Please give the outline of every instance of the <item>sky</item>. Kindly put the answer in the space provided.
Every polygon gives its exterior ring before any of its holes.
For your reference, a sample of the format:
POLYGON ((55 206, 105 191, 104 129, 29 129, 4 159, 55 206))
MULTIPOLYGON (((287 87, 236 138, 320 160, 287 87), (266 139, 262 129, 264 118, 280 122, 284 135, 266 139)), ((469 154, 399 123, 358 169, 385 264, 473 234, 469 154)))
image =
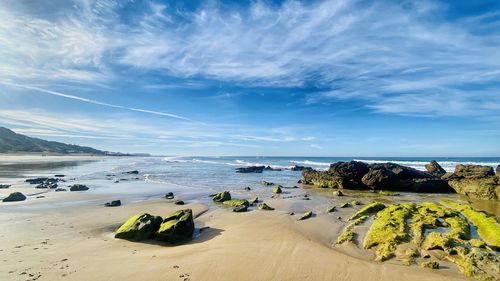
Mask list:
POLYGON ((95 147, 102 150, 173 155, 340 156, 500 156, 500 0, 471 1, 367 1, 345 0, 319 1, 180 1, 42 0, 0 0, 0 125, 33 137, 95 147))

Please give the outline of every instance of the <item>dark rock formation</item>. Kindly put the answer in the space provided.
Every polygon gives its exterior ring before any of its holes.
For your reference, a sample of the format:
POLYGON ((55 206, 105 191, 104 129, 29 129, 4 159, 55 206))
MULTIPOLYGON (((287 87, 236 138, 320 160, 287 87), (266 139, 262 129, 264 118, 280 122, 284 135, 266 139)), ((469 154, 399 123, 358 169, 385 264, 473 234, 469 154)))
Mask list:
POLYGON ((135 241, 139 241, 153 237, 154 234, 159 228, 162 223, 162 218, 158 216, 154 216, 146 213, 134 216, 129 219, 117 230, 115 234, 115 238, 130 240, 135 241))
POLYGON ((105 203, 105 206, 108 207, 114 207, 121 206, 121 200, 113 200, 113 201, 105 203))
POLYGON ((139 171, 135 170, 131 171, 124 172, 124 174, 139 174, 139 171))
POLYGON ((247 167, 244 167, 236 168, 236 172, 241 173, 262 173, 265 168, 265 166, 251 166, 247 167))
POLYGON ((57 178, 62 178, 66 176, 63 174, 57 174, 53 176, 57 178))
POLYGON ((233 208, 233 212, 246 212, 248 210, 248 206, 244 205, 239 205, 233 208))
POLYGON ((274 185, 274 183, 265 181, 261 181, 260 184, 264 186, 267 186, 274 185))
POLYGON ((396 190, 422 192, 448 192, 452 191, 447 182, 429 173, 392 163, 374 164, 369 165, 365 163, 356 161, 340 162, 332 164, 328 170, 323 172, 307 169, 303 171, 304 183, 311 184, 324 188, 358 189, 387 190, 396 190))
POLYGON ((266 166, 264 169, 264 170, 269 171, 282 171, 282 169, 280 168, 274 168, 270 166, 266 166))
POLYGON ((26 196, 23 194, 19 192, 14 192, 2 200, 4 202, 11 202, 22 201, 26 200, 26 196))
POLYGON ((165 198, 168 199, 174 199, 174 195, 173 192, 169 192, 165 194, 165 198))
POLYGON ((223 202, 229 200, 231 200, 231 194, 227 191, 225 191, 223 192, 218 193, 211 199, 215 202, 223 202))
POLYGON ((491 200, 500 198, 500 178, 494 174, 493 168, 489 166, 471 165, 457 165, 454 173, 447 173, 442 178, 448 180, 449 185, 458 193, 474 198, 491 200))
POLYGON ((37 184, 52 183, 56 183, 62 179, 54 178, 40 177, 38 178, 27 179, 24 181, 30 184, 37 184))
POLYGON ((70 187, 70 191, 85 191, 90 189, 85 185, 79 184, 75 184, 70 186, 68 187, 70 187))
POLYGON ((0 184, 0 189, 7 189, 11 187, 11 185, 4 184, 0 184))
POLYGON ((290 170, 295 171, 302 171, 306 169, 313 169, 310 167, 308 167, 296 165, 291 168, 290 169, 290 170))
POLYGON ((185 202, 181 200, 177 200, 173 203, 176 205, 184 205, 185 203, 185 202))
POLYGON ((164 219, 159 228, 154 234, 155 240, 163 241, 171 243, 179 243, 191 239, 193 235, 194 231, 194 224, 193 217, 191 209, 187 209, 181 210, 175 212, 164 219))
POLYGON ((45 188, 54 189, 58 187, 58 184, 56 183, 51 183, 48 181, 46 181, 42 183, 37 185, 37 186, 34 188, 41 189, 45 188))
POLYGON ((56 187, 55 192, 67 191, 65 188, 57 188, 56 187))
POLYGON ((428 164, 425 165, 426 170, 432 175, 437 177, 441 177, 447 172, 435 161, 433 161, 428 164))

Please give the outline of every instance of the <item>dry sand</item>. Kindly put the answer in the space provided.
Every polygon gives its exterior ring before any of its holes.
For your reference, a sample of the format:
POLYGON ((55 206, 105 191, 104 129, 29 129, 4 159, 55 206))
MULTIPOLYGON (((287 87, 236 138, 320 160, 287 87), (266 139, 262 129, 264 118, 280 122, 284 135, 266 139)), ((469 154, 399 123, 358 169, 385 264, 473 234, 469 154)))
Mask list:
MULTIPOLYGON (((332 227, 335 217, 324 214, 305 221, 297 221, 297 215, 291 216, 284 211, 270 211, 252 210, 246 213, 233 213, 227 209, 208 210, 207 206, 196 204, 177 206, 163 200, 156 199, 112 208, 106 208, 98 204, 52 209, 32 208, 37 205, 35 200, 0 209, 0 280, 406 280, 465 280, 453 267, 436 271, 387 263, 377 264, 348 254, 357 252, 349 246, 337 249, 330 246, 330 240, 339 227, 332 227), (208 226, 202 233, 189 243, 178 246, 171 246, 155 243, 135 243, 113 238, 113 231, 127 218, 137 213, 146 212, 164 216, 180 208, 192 208, 196 216, 195 224, 197 228, 208 226)), ((85 193, 68 193, 59 195, 61 200, 78 200, 85 193)), ((280 209, 289 207, 281 199, 269 202, 280 209)), ((39 200, 58 200, 55 196, 39 200)))

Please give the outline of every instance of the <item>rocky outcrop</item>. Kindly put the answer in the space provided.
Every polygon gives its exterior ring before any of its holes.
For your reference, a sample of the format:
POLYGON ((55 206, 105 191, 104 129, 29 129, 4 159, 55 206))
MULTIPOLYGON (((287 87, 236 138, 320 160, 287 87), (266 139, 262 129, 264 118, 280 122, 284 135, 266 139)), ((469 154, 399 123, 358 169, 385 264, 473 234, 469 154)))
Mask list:
MULTIPOLYGON (((64 182, 64 180, 60 178, 54 178, 40 177, 38 178, 27 179, 24 181, 30 184, 44 185, 48 185, 55 184, 60 181, 64 182)), ((42 188, 46 188, 44 187, 39 187, 42 188)), ((38 186, 37 188, 39 188, 38 186)))
POLYGON ((48 181, 44 181, 46 182, 39 184, 34 188, 41 189, 54 189, 58 187, 58 184, 56 183, 52 183, 48 181))
POLYGON ((114 207, 121 206, 121 200, 115 200, 105 203, 105 206, 108 207, 114 207))
POLYGON ((448 185, 446 180, 443 180, 429 173, 392 163, 368 164, 357 161, 351 161, 349 162, 338 162, 331 165, 329 170, 321 172, 309 169, 303 171, 304 183, 311 184, 324 188, 357 189, 386 190, 395 190, 419 192, 448 192, 453 191, 448 185))
POLYGON ((75 184, 70 186, 68 187, 70 187, 70 191, 85 191, 90 189, 85 185, 79 184, 75 184))
POLYGON ((449 185, 458 193, 474 198, 491 200, 500 198, 500 178, 494 174, 493 167, 477 165, 457 165, 453 173, 448 173, 443 176, 443 179, 448 180, 449 185))
POLYGON ((447 172, 435 161, 433 161, 428 164, 425 165, 426 170, 432 175, 437 177, 441 177, 447 172))
POLYGON ((302 171, 306 169, 312 169, 311 167, 307 167, 298 165, 294 165, 294 166, 290 168, 290 170, 295 171, 302 171))
POLYGON ((265 166, 251 166, 247 167, 244 167, 236 168, 236 172, 241 173, 262 173, 265 168, 265 166))
POLYGON ((11 202, 22 201, 26 200, 26 196, 23 194, 19 192, 14 192, 2 200, 2 202, 11 202))
POLYGON ((154 234, 159 228, 162 223, 162 218, 158 216, 154 216, 146 213, 134 216, 129 219, 117 230, 115 234, 115 238, 130 240, 135 241, 140 241, 151 238, 154 234))
POLYGON ((180 210, 175 212, 164 219, 159 228, 154 234, 155 240, 163 241, 171 243, 179 243, 187 240, 192 238, 194 231, 194 224, 192 210, 190 209, 186 209, 184 210, 180 210))

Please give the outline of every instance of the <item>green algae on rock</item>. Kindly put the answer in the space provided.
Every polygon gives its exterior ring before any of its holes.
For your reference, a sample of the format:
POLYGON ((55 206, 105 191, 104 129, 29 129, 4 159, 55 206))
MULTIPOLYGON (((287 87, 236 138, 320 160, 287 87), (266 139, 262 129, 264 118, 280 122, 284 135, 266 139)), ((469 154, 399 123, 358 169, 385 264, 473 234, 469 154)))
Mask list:
POLYGON ((250 202, 248 203, 253 204, 258 203, 259 200, 257 196, 255 197, 254 197, 248 201, 250 202))
POLYGON ((130 218, 117 230, 115 234, 115 238, 130 240, 135 241, 139 241, 151 238, 162 222, 162 218, 158 216, 155 216, 145 213, 144 214, 136 215, 130 218))
POLYGON ((327 208, 326 212, 329 213, 331 213, 335 211, 336 209, 336 207, 334 206, 330 206, 332 207, 327 208))
POLYGON ((309 218, 312 217, 313 213, 312 211, 309 211, 305 213, 298 219, 300 220, 304 220, 309 218))
POLYGON ((164 219, 159 228, 154 234, 155 239, 161 241, 172 243, 179 243, 187 240, 191 238, 194 232, 194 224, 193 217, 191 209, 187 209, 183 210, 179 210, 173 213, 164 219))
POLYGON ((362 205, 363 203, 357 200, 353 200, 352 202, 351 200, 351 204, 354 206, 355 205, 362 205))
POLYGON ((436 261, 425 261, 423 262, 419 265, 423 268, 435 269, 439 269, 439 263, 436 261))
POLYGON ((271 207, 265 203, 259 203, 258 206, 259 209, 262 210, 273 210, 275 209, 271 207))
POLYGON ((356 235, 353 230, 355 226, 356 226, 364 222, 368 217, 366 216, 361 216, 351 223, 345 227, 343 231, 339 237, 337 239, 336 244, 341 244, 347 242, 354 242, 354 237, 355 239, 356 235))
POLYGON ((461 273, 468 277, 472 277, 478 280, 485 281, 493 281, 498 280, 499 272, 500 254, 496 251, 477 248, 471 248, 469 249, 461 247, 455 247, 456 254, 447 256, 446 259, 456 264, 461 273))
POLYGON ((231 200, 231 196, 229 192, 228 191, 225 191, 218 193, 211 199, 215 202, 225 202, 223 201, 231 200))
POLYGON ((241 206, 241 205, 249 207, 248 206, 251 204, 245 199, 233 199, 231 200, 227 200, 223 202, 222 203, 222 204, 227 206, 234 207, 241 206))
POLYGON ((477 228, 477 232, 485 242, 489 245, 496 247, 500 247, 500 225, 497 221, 495 217, 488 214, 484 212, 474 210, 470 205, 465 204, 461 204, 446 200, 441 201, 441 203, 450 208, 461 213, 468 220, 477 228))
POLYGON ((248 206, 244 205, 239 205, 233 208, 233 212, 246 212, 248 210, 248 206))
POLYGON ((273 188, 272 191, 274 193, 278 194, 282 193, 282 190, 280 186, 277 186, 273 188))
POLYGON ((367 249, 374 246, 378 246, 376 250, 376 261, 383 261, 392 257, 398 244, 408 239, 408 234, 405 228, 406 221, 412 214, 415 208, 415 204, 411 203, 403 203, 401 204, 397 204, 391 205, 378 212, 374 221, 367 233, 362 246, 367 249))
POLYGON ((373 202, 369 204, 360 209, 360 210, 353 215, 351 217, 349 220, 354 220, 362 216, 366 216, 374 214, 382 210, 386 207, 383 203, 377 202, 373 202))
POLYGON ((437 250, 435 249, 443 250, 449 252, 451 248, 453 245, 453 241, 447 236, 437 232, 431 232, 426 236, 424 241, 422 245, 422 248, 426 250, 437 250))

